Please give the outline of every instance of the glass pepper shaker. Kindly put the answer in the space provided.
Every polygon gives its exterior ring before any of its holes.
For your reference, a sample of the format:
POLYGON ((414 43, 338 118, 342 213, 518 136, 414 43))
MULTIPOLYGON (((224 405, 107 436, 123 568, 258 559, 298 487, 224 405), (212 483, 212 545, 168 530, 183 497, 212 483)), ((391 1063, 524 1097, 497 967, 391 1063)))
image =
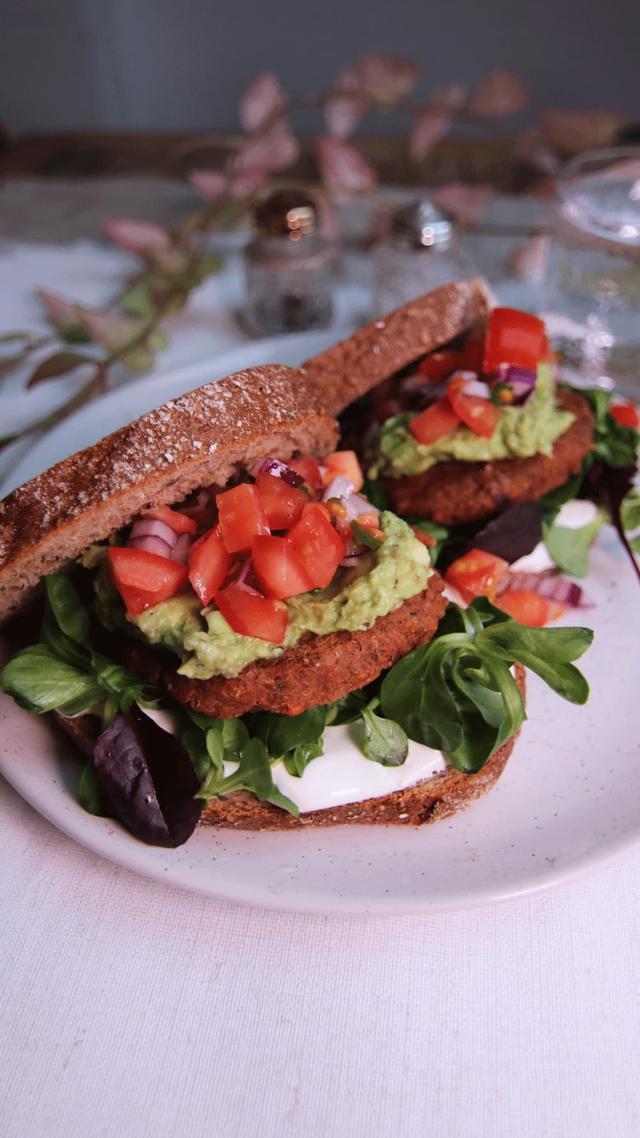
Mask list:
POLYGON ((333 312, 331 285, 333 262, 332 244, 322 235, 318 203, 307 191, 283 189, 274 192, 257 204, 254 216, 254 236, 247 248, 245 256, 247 295, 247 321, 254 334, 260 335, 293 332, 325 327, 330 323, 333 312))
POLYGON ((462 279, 473 274, 472 266, 459 248, 452 220, 426 198, 399 209, 391 216, 388 234, 378 246, 374 255, 374 269, 375 279, 374 306, 376 314, 386 313, 420 295, 449 282, 462 279))

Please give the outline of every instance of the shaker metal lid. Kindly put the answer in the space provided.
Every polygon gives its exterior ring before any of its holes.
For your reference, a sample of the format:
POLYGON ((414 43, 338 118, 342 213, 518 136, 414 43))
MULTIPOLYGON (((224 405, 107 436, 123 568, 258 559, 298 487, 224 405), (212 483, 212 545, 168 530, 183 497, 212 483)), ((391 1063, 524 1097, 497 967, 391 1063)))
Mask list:
POLYGON ((453 226, 447 215, 435 206, 430 200, 424 199, 398 209, 392 216, 390 226, 390 237, 394 244, 427 250, 434 247, 449 244, 453 236, 453 226))
POLYGON ((318 206, 313 197, 303 190, 292 188, 275 190, 256 204, 254 217, 257 234, 276 237, 281 236, 296 240, 315 232, 319 225, 318 206))

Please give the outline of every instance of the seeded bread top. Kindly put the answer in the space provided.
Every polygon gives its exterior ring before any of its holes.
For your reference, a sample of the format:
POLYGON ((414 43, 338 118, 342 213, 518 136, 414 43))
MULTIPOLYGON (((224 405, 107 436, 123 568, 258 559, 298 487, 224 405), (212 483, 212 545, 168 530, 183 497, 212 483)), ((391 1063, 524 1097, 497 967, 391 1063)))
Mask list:
POLYGON ((398 371, 474 326, 484 322, 493 303, 488 287, 479 279, 471 279, 446 285, 416 299, 361 329, 352 336, 305 362, 301 370, 317 390, 321 404, 330 414, 337 414, 353 401, 398 371))
POLYGON ((77 557, 87 545, 103 539, 130 522, 140 511, 162 504, 174 504, 202 485, 225 485, 237 470, 249 467, 260 458, 272 453, 284 459, 300 453, 322 456, 336 447, 338 426, 320 407, 316 390, 298 371, 277 364, 243 370, 218 382, 207 384, 159 407, 83 451, 69 457, 16 490, 0 502, 0 622, 27 602, 41 578, 77 557))

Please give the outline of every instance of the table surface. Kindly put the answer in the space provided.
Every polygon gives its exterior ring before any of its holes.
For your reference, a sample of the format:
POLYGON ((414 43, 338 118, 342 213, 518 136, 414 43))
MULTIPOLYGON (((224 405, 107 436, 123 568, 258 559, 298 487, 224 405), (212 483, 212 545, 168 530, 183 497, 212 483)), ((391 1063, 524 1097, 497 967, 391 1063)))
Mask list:
MULTIPOLYGON (((219 903, 152 884, 85 851, 46 823, 3 782, 0 786, 0 819, 5 837, 0 872, 3 923, 0 1010, 0 1109, 8 1138, 111 1138, 152 1134, 160 1138, 315 1136, 425 1134, 440 1138, 588 1138, 636 1136, 640 1127, 637 1063, 640 995, 640 853, 574 884, 498 906, 426 917, 350 919, 280 914, 219 903)), ((119 255, 86 243, 95 220, 107 212, 146 214, 144 194, 132 184, 53 187, 46 196, 36 182, 0 191, 0 331, 38 317, 29 293, 36 283, 64 290, 95 303, 123 263, 119 255), (84 239, 70 250, 59 242, 84 239)), ((163 367, 229 346, 241 338, 231 302, 239 280, 233 262, 173 327, 171 354, 160 361, 163 367)), ((365 269, 355 258, 349 264, 339 303, 360 303, 366 295, 365 269)), ((485 261, 502 297, 518 304, 519 290, 499 279, 505 251, 485 261)), ((0 414, 23 417, 29 409, 18 388, 9 388, 0 414)), ((155 208, 169 217, 177 202, 167 183, 155 208)))

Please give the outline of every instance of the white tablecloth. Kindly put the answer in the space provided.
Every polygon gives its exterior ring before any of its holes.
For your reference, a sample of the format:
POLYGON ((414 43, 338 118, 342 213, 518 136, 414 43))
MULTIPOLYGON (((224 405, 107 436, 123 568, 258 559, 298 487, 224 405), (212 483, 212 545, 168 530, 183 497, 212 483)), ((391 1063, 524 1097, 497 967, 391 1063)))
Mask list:
MULTIPOLYGON (((348 919, 288 915, 235 907, 160 887, 82 850, 42 819, 4 783, 0 784, 2 955, 0 998, 0 1131, 9 1138, 184 1138, 240 1138, 423 1135, 433 1138, 634 1138, 640 1131, 638 1076, 640 969, 640 853, 584 881, 502 905, 427 917, 348 919)), ((17 272, 35 252, 12 247, 0 259, 0 330, 14 325, 32 272, 17 272)), ((205 325, 206 351, 227 346, 240 334, 222 305, 205 325)), ((191 352, 194 342, 177 326, 174 352, 191 352)), ((55 287, 58 270, 31 280, 55 287)), ((35 261, 43 270, 51 249, 35 261)), ((186 321, 199 322, 197 305, 186 321)))

